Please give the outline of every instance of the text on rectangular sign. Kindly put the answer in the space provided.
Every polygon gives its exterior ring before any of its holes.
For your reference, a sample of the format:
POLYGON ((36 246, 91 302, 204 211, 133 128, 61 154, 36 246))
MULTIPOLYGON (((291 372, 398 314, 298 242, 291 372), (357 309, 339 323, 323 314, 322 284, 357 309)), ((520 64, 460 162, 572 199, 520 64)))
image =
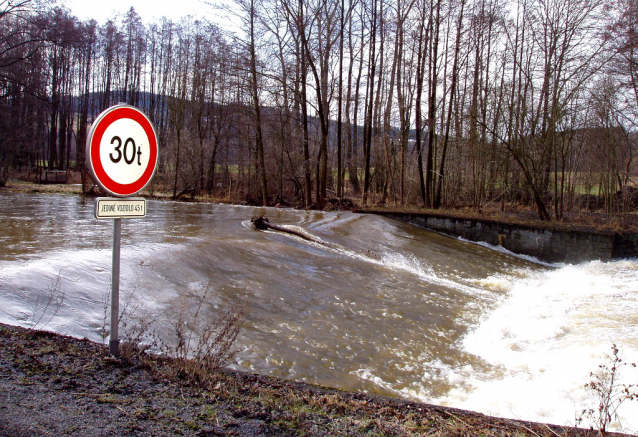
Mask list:
POLYGON ((142 198, 98 198, 96 201, 95 217, 99 219, 122 218, 142 218, 146 216, 146 199, 142 198))

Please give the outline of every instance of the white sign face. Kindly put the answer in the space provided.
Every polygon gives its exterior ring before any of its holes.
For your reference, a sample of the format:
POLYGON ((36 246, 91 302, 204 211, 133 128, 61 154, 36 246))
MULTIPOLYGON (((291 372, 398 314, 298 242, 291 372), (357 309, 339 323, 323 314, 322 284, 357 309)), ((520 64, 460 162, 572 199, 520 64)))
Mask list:
POLYGON ((94 179, 104 190, 113 195, 123 197, 131 196, 139 192, 149 183, 153 176, 158 162, 158 150, 157 139, 153 126, 147 117, 136 108, 122 104, 110 108, 101 113, 92 126, 87 142, 86 154, 88 167, 94 179))
POLYGON ((142 198, 97 198, 96 202, 95 217, 99 219, 130 218, 142 218, 146 216, 146 199, 142 198))
POLYGON ((117 183, 125 185, 132 184, 143 176, 151 155, 149 144, 144 128, 136 121, 128 118, 124 118, 115 121, 108 126, 104 133, 100 142, 100 159, 106 175, 117 183))

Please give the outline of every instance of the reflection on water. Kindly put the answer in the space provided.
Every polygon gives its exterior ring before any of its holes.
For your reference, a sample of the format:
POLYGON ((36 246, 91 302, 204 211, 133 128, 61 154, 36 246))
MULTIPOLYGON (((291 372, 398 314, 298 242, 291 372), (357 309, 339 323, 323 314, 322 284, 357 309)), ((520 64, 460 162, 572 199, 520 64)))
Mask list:
MULTIPOLYGON (((148 201, 148 217, 123 221, 121 293, 130 295, 144 311, 166 321, 179 301, 192 298, 209 283, 214 291, 209 310, 234 302, 247 302, 248 319, 240 339, 243 349, 236 364, 239 369, 331 386, 465 407, 496 415, 570 424, 588 397, 582 387, 614 340, 628 357, 638 357, 638 262, 626 261, 549 268, 486 247, 461 241, 381 217, 343 212, 311 212, 217 205, 148 201), (296 228, 331 244, 330 248, 277 232, 257 232, 250 228, 250 216, 264 214, 275 224, 296 228)), ((99 341, 104 322, 104 298, 110 284, 112 221, 93 219, 94 200, 74 196, 0 193, 0 321, 29 326, 34 300, 59 273, 67 295, 66 306, 46 328, 99 341)))

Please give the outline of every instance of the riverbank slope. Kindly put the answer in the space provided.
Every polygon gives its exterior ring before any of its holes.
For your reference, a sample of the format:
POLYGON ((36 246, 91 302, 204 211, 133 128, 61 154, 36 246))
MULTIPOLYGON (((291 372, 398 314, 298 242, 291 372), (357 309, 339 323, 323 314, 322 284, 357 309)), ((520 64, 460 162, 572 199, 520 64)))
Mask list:
POLYGON ((13 437, 43 435, 72 436, 172 436, 176 435, 199 436, 432 436, 594 436, 600 434, 595 431, 498 418, 462 410, 343 391, 255 375, 228 371, 221 373, 209 390, 189 385, 175 374, 172 360, 146 354, 118 360, 108 356, 105 346, 85 340, 0 324, 0 435, 13 437))

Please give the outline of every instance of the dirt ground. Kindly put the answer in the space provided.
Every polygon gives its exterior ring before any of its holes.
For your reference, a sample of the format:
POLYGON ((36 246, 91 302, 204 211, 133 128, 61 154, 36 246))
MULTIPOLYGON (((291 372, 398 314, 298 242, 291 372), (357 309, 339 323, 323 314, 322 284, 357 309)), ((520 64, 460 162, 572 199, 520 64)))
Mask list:
POLYGON ((211 377, 206 389, 185 382, 176 371, 173 360, 144 354, 118 359, 109 356, 105 346, 84 340, 0 324, 0 436, 194 436, 513 436, 596 436, 596 431, 503 419, 467 411, 337 390, 256 375, 226 371, 211 377))

